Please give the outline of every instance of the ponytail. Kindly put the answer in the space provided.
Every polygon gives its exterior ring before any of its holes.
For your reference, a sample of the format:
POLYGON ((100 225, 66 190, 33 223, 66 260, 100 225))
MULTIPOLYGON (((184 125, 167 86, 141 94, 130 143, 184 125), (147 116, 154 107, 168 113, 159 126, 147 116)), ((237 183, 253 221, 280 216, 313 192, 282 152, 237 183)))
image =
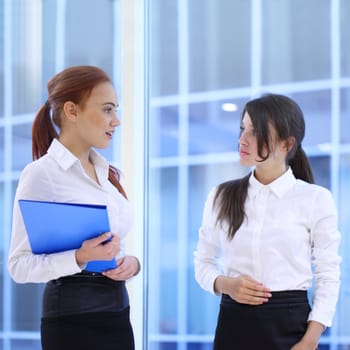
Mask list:
POLYGON ((243 178, 226 182, 219 185, 214 200, 214 206, 216 205, 218 209, 217 222, 215 223, 221 225, 226 221, 228 225, 228 231, 227 235, 229 240, 232 240, 236 232, 239 228, 243 222, 245 215, 244 207, 246 198, 248 192, 249 180, 251 173, 250 173, 243 178))
POLYGON ((288 163, 292 170, 294 175, 297 179, 300 179, 312 184, 315 183, 313 174, 311 166, 307 156, 306 155, 301 145, 299 145, 296 150, 295 155, 290 159, 289 159, 288 163))
POLYGON ((59 138, 51 119, 50 112, 50 106, 47 101, 39 110, 34 120, 32 128, 32 154, 33 160, 35 160, 46 154, 47 151, 51 143, 54 138, 59 138))
POLYGON ((118 170, 118 169, 111 165, 109 167, 109 174, 108 178, 110 182, 114 185, 121 194, 122 195, 127 199, 127 197, 126 193, 124 189, 120 183, 120 174, 118 170))

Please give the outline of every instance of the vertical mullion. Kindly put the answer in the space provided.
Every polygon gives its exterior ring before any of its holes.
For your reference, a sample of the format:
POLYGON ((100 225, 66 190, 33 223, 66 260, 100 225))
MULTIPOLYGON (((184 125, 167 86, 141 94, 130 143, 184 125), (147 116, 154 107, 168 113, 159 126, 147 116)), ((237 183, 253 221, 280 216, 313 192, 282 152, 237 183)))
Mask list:
MULTIPOLYGON (((331 189, 335 199, 336 203, 339 203, 339 176, 340 154, 340 8, 339 10, 340 5, 339 0, 331 0, 330 19, 331 26, 330 31, 331 49, 330 47, 331 71, 331 79, 332 83, 331 94, 331 142, 332 146, 331 151, 331 189)), ((336 350, 338 347, 338 326, 339 322, 336 316, 333 321, 333 324, 330 330, 330 337, 329 341, 330 345, 330 350, 336 350)))
POLYGON ((12 7, 13 3, 12 0, 4 0, 4 65, 3 69, 4 75, 4 158, 4 213, 3 230, 4 234, 3 239, 4 254, 3 273, 4 282, 3 285, 3 306, 4 328, 5 339, 4 340, 4 350, 10 350, 11 338, 5 335, 11 333, 12 319, 12 302, 11 283, 10 278, 6 270, 7 266, 5 259, 8 252, 10 236, 9 229, 11 226, 10 219, 12 216, 11 211, 11 205, 7 205, 6 203, 11 203, 12 182, 11 178, 12 162, 11 153, 12 155, 12 127, 11 123, 12 117, 12 64, 11 66, 12 58, 12 7))
POLYGON ((180 161, 178 173, 178 224, 177 258, 177 267, 178 280, 177 291, 178 295, 177 302, 177 327, 180 338, 178 338, 177 347, 178 350, 185 350, 188 346, 180 340, 181 336, 187 333, 187 304, 186 300, 187 292, 187 253, 188 199, 188 182, 189 180, 188 157, 189 148, 188 143, 189 125, 188 114, 189 108, 187 98, 189 91, 189 64, 188 59, 189 55, 188 34, 188 8, 189 4, 187 0, 178 0, 178 74, 180 103, 179 106, 179 159, 180 161))
POLYGON ((252 0, 251 3, 251 95, 253 96, 259 93, 261 89, 261 77, 262 55, 262 5, 261 0, 252 0))

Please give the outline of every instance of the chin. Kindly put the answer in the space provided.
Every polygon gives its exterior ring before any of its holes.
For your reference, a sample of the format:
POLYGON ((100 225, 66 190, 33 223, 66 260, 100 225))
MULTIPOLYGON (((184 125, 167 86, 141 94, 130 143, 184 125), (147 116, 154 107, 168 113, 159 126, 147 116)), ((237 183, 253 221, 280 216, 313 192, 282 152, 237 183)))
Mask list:
POLYGON ((252 162, 251 162, 246 159, 242 159, 241 157, 240 162, 240 164, 243 166, 251 166, 253 165, 252 162))

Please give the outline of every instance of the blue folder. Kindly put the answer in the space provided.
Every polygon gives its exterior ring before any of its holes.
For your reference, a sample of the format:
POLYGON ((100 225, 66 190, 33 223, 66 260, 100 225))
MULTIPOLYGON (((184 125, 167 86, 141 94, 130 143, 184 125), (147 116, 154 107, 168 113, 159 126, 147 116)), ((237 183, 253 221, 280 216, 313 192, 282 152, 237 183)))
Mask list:
MULTIPOLYGON (((47 254, 79 248, 83 241, 96 237, 105 232, 109 232, 110 228, 106 205, 100 205, 69 203, 26 200, 19 200, 19 204, 33 254, 47 254)), ((117 266, 115 258, 111 260, 98 260, 88 262, 85 270, 93 272, 100 272, 115 268, 117 266)))

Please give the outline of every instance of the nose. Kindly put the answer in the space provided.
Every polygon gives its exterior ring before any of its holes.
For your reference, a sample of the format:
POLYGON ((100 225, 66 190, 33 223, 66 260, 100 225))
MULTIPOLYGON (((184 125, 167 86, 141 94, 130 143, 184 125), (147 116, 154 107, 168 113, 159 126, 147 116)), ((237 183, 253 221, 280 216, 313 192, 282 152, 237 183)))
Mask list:
POLYGON ((115 112, 112 119, 111 120, 111 125, 114 127, 116 127, 120 125, 120 119, 118 117, 116 112, 115 112))
POLYGON ((239 146, 243 145, 247 145, 247 141, 245 137, 245 133, 243 130, 240 134, 238 141, 239 146))

